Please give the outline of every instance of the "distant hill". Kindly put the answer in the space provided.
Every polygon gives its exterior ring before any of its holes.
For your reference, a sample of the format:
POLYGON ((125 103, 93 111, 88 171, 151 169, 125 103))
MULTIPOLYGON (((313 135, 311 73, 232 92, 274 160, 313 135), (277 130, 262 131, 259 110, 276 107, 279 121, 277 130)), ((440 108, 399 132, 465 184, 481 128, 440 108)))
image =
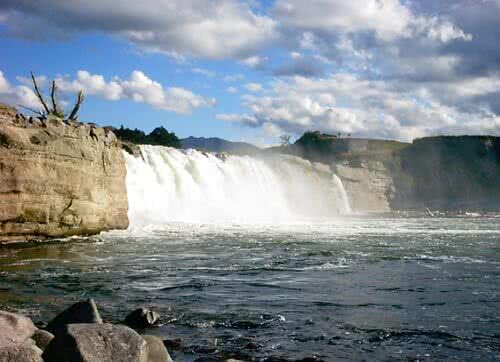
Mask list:
POLYGON ((196 137, 191 137, 193 136, 180 140, 183 149, 187 149, 191 148, 209 152, 221 153, 224 152, 236 154, 255 154, 260 151, 260 148, 248 143, 242 142, 238 142, 228 141, 220 138, 212 137, 214 138, 196 137))

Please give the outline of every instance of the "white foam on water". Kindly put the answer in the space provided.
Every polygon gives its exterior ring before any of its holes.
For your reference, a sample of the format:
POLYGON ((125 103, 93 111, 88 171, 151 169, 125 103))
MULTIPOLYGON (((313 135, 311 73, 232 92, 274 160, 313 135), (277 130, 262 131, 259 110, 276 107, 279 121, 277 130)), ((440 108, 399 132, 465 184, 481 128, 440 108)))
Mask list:
POLYGON ((158 146, 140 146, 142 158, 125 153, 127 165, 127 189, 129 201, 129 218, 132 226, 159 225, 175 222, 202 223, 287 223, 301 220, 328 219, 351 212, 347 195, 340 179, 325 165, 315 164, 297 157, 289 156, 279 156, 260 158, 246 156, 218 155, 191 150, 182 150, 158 146))

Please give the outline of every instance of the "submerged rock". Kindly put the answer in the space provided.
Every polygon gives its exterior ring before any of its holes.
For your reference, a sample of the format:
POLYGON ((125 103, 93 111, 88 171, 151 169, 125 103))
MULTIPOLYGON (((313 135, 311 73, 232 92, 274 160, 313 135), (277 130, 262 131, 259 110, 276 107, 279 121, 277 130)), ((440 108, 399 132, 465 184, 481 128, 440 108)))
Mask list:
POLYGON ((0 349, 19 345, 23 343, 33 335, 37 329, 30 319, 21 315, 4 311, 0 311, 0 349))
POLYGON ((125 326, 106 324, 70 324, 59 330, 43 354, 44 361, 49 362, 71 361, 102 362, 126 361, 135 362, 148 362, 148 349, 146 341, 141 336, 131 329, 125 326))
POLYGON ((55 334, 57 330, 64 327, 69 324, 86 323, 102 323, 102 320, 100 316, 99 312, 95 303, 91 298, 89 300, 76 303, 71 306, 62 312, 58 315, 50 322, 48 324, 46 328, 48 331, 55 334))
POLYGON ((173 362, 167 350, 162 341, 159 337, 150 335, 143 335, 144 340, 147 342, 148 350, 148 362, 173 362))
POLYGON ((173 338, 171 339, 164 339, 163 342, 165 346, 167 349, 171 349, 178 350, 182 349, 183 345, 183 339, 181 338, 173 338))
POLYGON ((142 308, 138 308, 129 314, 125 319, 124 323, 128 326, 135 329, 143 329, 154 325, 158 322, 160 317, 158 313, 155 312, 148 309, 142 308))
POLYGON ((54 337, 54 335, 46 330, 39 329, 33 334, 32 338, 35 342, 37 347, 41 349, 42 351, 45 350, 54 337))

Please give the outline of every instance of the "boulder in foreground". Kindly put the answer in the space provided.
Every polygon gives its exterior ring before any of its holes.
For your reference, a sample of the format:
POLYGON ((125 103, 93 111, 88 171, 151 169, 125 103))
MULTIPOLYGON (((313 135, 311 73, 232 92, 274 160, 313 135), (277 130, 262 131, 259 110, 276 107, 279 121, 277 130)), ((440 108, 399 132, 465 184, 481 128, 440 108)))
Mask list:
POLYGON ((23 343, 33 335, 37 329, 33 323, 29 318, 22 316, 18 314, 0 311, 0 349, 6 347, 18 345, 23 343))
POLYGON ((43 362, 42 355, 43 351, 36 346, 33 340, 28 339, 24 343, 17 345, 12 345, 4 348, 0 348, 0 362, 43 362))
POLYGON ((99 312, 95 303, 92 299, 88 299, 90 300, 78 302, 74 304, 59 314, 50 322, 48 324, 46 328, 48 331, 55 334, 59 329, 63 328, 67 325, 71 324, 86 323, 102 323, 102 320, 100 316, 99 312))
POLYGON ((56 333, 55 337, 44 352, 43 357, 46 362, 72 361, 107 362, 121 361, 140 362, 148 362, 148 349, 146 341, 138 334, 131 329, 125 326, 106 324, 70 324, 56 333))
POLYGON ((148 362, 173 362, 167 350, 162 341, 159 337, 150 335, 142 335, 143 339, 147 342, 148 350, 148 362))

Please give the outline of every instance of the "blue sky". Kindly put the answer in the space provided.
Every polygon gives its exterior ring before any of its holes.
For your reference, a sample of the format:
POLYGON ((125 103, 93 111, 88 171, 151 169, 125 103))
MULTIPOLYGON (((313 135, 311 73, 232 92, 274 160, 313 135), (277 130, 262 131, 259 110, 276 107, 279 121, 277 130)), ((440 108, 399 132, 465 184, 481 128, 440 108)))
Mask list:
POLYGON ((70 102, 80 88, 88 95, 79 119, 106 125, 136 127, 148 131, 160 124, 182 136, 217 136, 233 140, 245 140, 260 145, 277 143, 281 134, 299 135, 306 130, 349 133, 355 136, 406 140, 434 134, 500 134, 500 53, 495 34, 500 23, 500 0, 405 1, 401 0, 309 0, 242 1, 232 0, 148 0, 141 2, 102 0, 75 1, 47 0, 4 0, 0 5, 0 102, 38 106, 25 79, 32 70, 46 87, 50 79, 57 79, 63 99, 70 102))

